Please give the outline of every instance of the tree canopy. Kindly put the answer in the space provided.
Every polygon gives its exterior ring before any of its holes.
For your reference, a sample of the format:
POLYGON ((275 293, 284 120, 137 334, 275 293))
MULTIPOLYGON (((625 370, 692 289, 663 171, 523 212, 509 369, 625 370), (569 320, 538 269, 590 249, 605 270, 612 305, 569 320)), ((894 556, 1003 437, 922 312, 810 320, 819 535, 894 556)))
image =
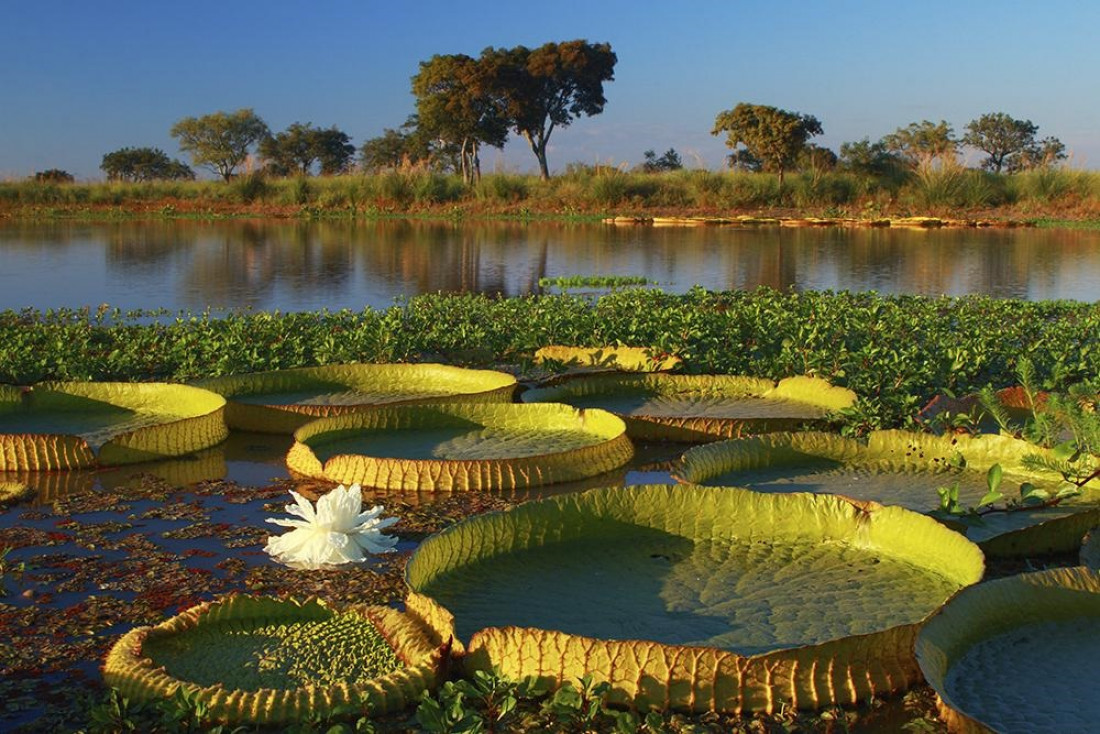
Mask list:
POLYGON ((315 163, 319 163, 322 176, 340 173, 346 170, 355 152, 355 148, 350 142, 350 137, 334 126, 327 129, 314 128, 310 123, 303 124, 295 122, 284 131, 260 140, 259 153, 265 159, 268 170, 277 175, 309 175, 315 163))
POLYGON ((170 158, 162 149, 149 147, 135 148, 126 147, 104 155, 100 167, 107 176, 108 180, 136 182, 159 180, 191 180, 195 178, 194 171, 181 161, 170 158))
POLYGON ((1014 172, 1041 165, 1052 163, 1065 157, 1063 145, 1055 138, 1047 138, 1042 141, 1036 141, 1038 127, 1029 120, 1015 119, 1003 112, 985 114, 968 123, 966 133, 962 139, 963 143, 986 153, 988 157, 982 163, 983 168, 998 173, 1004 170, 1014 172))
POLYGON ((682 160, 679 154, 674 148, 670 148, 665 153, 658 157, 653 149, 644 151, 644 160, 641 166, 641 170, 647 173, 654 173, 668 171, 678 170, 683 168, 682 160))
POLYGON ((904 128, 898 128, 895 132, 884 137, 882 142, 888 151, 895 154, 909 166, 915 169, 925 169, 933 167, 937 161, 944 163, 955 163, 959 142, 955 139, 952 126, 945 121, 934 123, 927 120, 919 122, 915 122, 904 128))
POLYGON ((268 126, 251 108, 243 108, 232 113, 218 112, 196 118, 192 117, 183 118, 173 125, 170 134, 179 140, 180 149, 190 154, 194 164, 208 168, 227 181, 233 176, 236 170, 247 158, 250 148, 269 136, 268 126))
POLYGON ((488 62, 459 54, 433 56, 429 61, 421 62, 419 72, 412 79, 412 90, 417 99, 417 125, 421 134, 457 148, 459 155, 459 170, 466 183, 480 176, 479 147, 483 145, 500 148, 507 141, 509 124, 505 115, 494 70, 488 62))
POLYGON ((544 179, 550 178, 547 157, 548 142, 556 127, 567 127, 575 118, 600 114, 605 106, 604 82, 613 80, 617 58, 608 43, 593 44, 583 40, 547 43, 534 50, 521 46, 510 49, 485 49, 480 62, 486 65, 493 77, 504 115, 512 129, 527 140, 539 164, 540 176, 544 179))
POLYGON ((815 117, 763 105, 740 103, 731 110, 721 112, 717 115, 712 134, 718 135, 724 132, 727 136, 727 145, 733 152, 730 156, 731 164, 749 167, 754 164, 779 174, 779 186, 783 184, 784 172, 796 164, 810 138, 823 133, 822 125, 815 117))

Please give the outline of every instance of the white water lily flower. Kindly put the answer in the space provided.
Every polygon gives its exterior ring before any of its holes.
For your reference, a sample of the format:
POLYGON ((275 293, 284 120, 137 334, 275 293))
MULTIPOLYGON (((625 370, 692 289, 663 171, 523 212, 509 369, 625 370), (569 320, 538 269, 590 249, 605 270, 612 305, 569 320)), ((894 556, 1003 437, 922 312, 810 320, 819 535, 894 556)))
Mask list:
POLYGON ((267 522, 295 529, 283 535, 269 537, 264 550, 277 561, 298 568, 311 570, 365 561, 369 554, 391 552, 398 541, 396 537, 384 535, 381 530, 397 522, 398 518, 378 518, 384 509, 380 504, 363 513, 360 485, 354 484, 347 488, 341 485, 319 498, 316 503, 316 510, 308 499, 291 490, 296 503, 285 508, 288 513, 302 519, 267 518, 267 522))

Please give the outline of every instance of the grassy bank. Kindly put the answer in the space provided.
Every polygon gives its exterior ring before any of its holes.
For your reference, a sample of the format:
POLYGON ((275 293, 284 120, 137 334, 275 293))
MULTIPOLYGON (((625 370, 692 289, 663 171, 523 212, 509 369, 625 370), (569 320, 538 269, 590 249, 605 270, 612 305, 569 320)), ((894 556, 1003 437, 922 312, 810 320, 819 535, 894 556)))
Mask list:
POLYGON ((471 186, 457 176, 421 170, 391 171, 370 175, 353 174, 321 178, 268 178, 248 174, 228 183, 217 181, 64 184, 30 181, 0 182, 0 217, 63 217, 374 216, 421 214, 436 216, 598 216, 608 214, 666 214, 797 213, 803 215, 865 217, 924 215, 960 217, 978 214, 985 217, 1081 221, 1100 220, 1100 172, 1059 168, 1004 175, 957 167, 911 174, 903 178, 879 179, 842 172, 788 175, 783 188, 773 174, 724 171, 683 170, 654 174, 627 172, 607 167, 577 166, 545 182, 534 176, 505 173, 488 174, 471 186))
POLYGON ((285 313, 256 312, 161 316, 153 322, 146 316, 105 311, 0 312, 0 383, 28 384, 46 380, 191 380, 201 377, 331 363, 429 361, 468 365, 528 365, 535 349, 549 344, 641 346, 682 357, 689 372, 780 377, 813 373, 855 390, 861 400, 849 416, 849 431, 911 424, 922 404, 941 391, 964 394, 988 384, 1001 388, 1015 384, 1019 358, 1030 358, 1039 384, 1050 389, 1096 378, 1100 356, 1100 304, 999 300, 986 297, 945 298, 821 292, 783 293, 764 288, 749 292, 713 293, 698 289, 680 296, 644 289, 621 290, 595 299, 558 294, 499 299, 477 295, 426 295, 385 310, 285 313))

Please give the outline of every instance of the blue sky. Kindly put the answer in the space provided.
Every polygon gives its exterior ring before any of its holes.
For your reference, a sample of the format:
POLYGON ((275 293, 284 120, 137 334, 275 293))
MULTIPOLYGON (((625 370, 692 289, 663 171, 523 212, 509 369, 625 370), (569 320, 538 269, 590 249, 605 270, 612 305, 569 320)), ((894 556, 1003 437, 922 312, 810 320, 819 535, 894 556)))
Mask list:
MULTIPOLYGON (((604 113, 555 131, 548 160, 553 171, 573 161, 634 166, 646 149, 676 148, 689 166, 719 167, 725 151, 722 140, 709 134, 716 113, 745 101, 816 115, 826 134, 814 141, 837 150, 842 142, 883 136, 914 121, 946 119, 960 135, 967 122, 986 112, 999 111, 1037 123, 1040 136, 1055 135, 1067 145, 1073 167, 1100 168, 1100 4, 1090 0, 972 0, 904 2, 861 0, 693 0, 686 2, 635 0, 555 0, 546 3, 469 0, 423 0, 418 2, 249 0, 162 2, 158 0, 8 0, 0 12, 0 180, 21 178, 47 168, 64 168, 82 179, 99 179, 102 154, 127 146, 153 146, 182 157, 168 131, 179 118, 251 106, 276 132, 297 121, 341 128, 356 145, 402 123, 415 106, 408 85, 420 62, 440 53, 477 54, 487 46, 507 47, 581 38, 611 44, 619 59, 604 113)), ((502 153, 487 151, 481 158, 485 170, 534 171, 535 161, 524 141, 513 138, 502 153)))

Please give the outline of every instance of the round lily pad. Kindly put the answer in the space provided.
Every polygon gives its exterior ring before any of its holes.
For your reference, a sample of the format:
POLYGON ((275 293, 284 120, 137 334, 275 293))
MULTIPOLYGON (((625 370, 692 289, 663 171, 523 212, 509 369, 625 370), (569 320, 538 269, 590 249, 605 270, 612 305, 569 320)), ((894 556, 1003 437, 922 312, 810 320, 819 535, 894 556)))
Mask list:
MULTIPOLYGON (((869 500, 929 513, 940 509, 940 489, 958 488, 958 503, 964 508, 978 506, 988 491, 987 472, 995 463, 1003 467, 1001 490, 1006 498, 1019 497, 1019 486, 1026 481, 1055 494, 1062 480, 1056 473, 1027 467, 1022 460, 1027 454, 1040 454, 1044 451, 1026 442, 999 435, 969 436, 941 436, 901 431, 877 431, 863 441, 820 432, 780 433, 715 443, 687 450, 672 475, 677 481, 712 486, 738 486, 762 492, 803 491, 843 495, 856 500, 869 500)), ((1085 494, 1047 509, 1030 508, 986 514, 978 518, 943 518, 980 546, 987 555, 1005 557, 1069 551, 1077 549, 1085 532, 1100 521, 1100 496, 1088 489, 1085 494)))
POLYGON ((161 383, 130 383, 58 382, 23 388, 0 386, 0 471, 12 472, 65 470, 134 463, 188 454, 220 443, 228 434, 224 418, 225 400, 220 395, 194 387, 161 383))
POLYGON ((341 708, 351 706, 354 711, 382 714, 401 710, 417 700, 422 692, 436 687, 446 648, 415 620, 386 606, 358 606, 339 613, 318 600, 304 602, 237 595, 218 601, 201 604, 155 626, 136 628, 117 641, 105 659, 104 681, 135 702, 171 698, 180 686, 208 708, 212 720, 235 724, 282 724, 338 714, 341 708))
POLYGON ((304 476, 341 483, 402 490, 464 490, 513 489, 581 480, 615 469, 629 461, 634 452, 621 420, 602 410, 579 410, 562 405, 454 404, 399 406, 319 419, 295 431, 295 442, 286 456, 289 469, 304 476))
POLYGON ((345 364, 282 370, 206 379, 195 384, 223 395, 227 399, 226 420, 230 428, 246 431, 290 434, 314 418, 350 413, 374 406, 419 403, 476 402, 510 402, 517 383, 514 377, 505 373, 488 370, 475 370, 437 364, 345 364))
POLYGON ((559 402, 583 408, 601 408, 620 416, 626 421, 629 436, 642 440, 665 440, 687 442, 705 442, 751 434, 797 429, 809 425, 824 426, 830 413, 855 403, 855 393, 816 378, 802 377, 788 378, 777 383, 767 379, 733 376, 652 374, 582 375, 556 384, 526 391, 521 396, 525 402, 559 402))
POLYGON ((550 688, 588 674, 611 685, 611 701, 644 709, 735 712, 858 703, 869 697, 903 689, 920 679, 911 648, 919 625, 953 593, 980 578, 985 564, 977 546, 929 518, 903 509, 810 494, 770 495, 728 488, 654 485, 595 490, 528 503, 508 511, 468 519, 422 542, 406 568, 411 607, 444 638, 453 633, 467 669, 495 670, 512 679, 533 678, 550 688))
POLYGON ((940 697, 942 715, 953 732, 1094 732, 1100 713, 1100 703, 1095 690, 1096 661, 1100 656, 1100 578, 1094 570, 1080 567, 1040 571, 986 582, 962 591, 925 625, 916 642, 916 656, 924 676, 940 697))

